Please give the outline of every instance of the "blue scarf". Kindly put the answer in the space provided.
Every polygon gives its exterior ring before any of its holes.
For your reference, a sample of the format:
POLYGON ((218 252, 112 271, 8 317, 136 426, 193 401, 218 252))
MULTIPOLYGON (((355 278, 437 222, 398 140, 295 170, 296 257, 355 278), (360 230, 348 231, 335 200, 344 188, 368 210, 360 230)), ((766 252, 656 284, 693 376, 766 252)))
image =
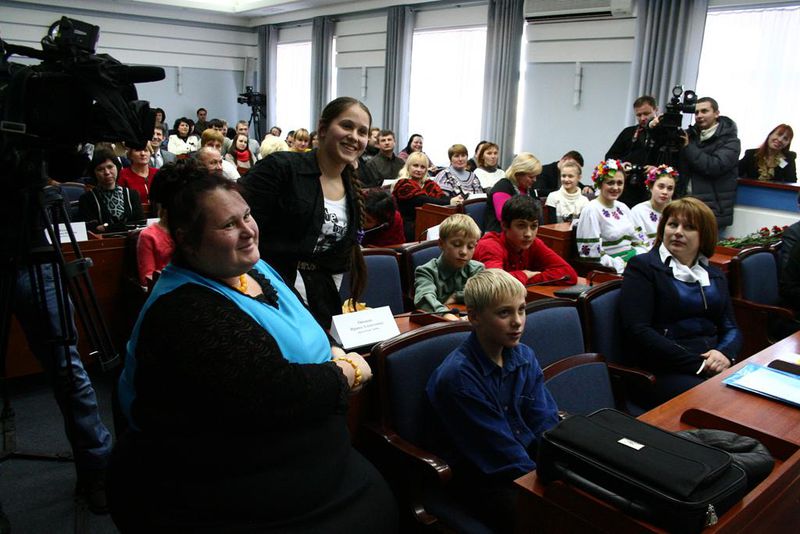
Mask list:
POLYGON ((188 283, 196 284, 216 291, 230 300, 251 317, 274 338, 284 358, 291 363, 306 364, 317 364, 331 360, 331 347, 326 334, 303 305, 275 271, 260 259, 253 268, 268 280, 276 291, 278 296, 279 309, 262 303, 222 283, 171 263, 165 267, 140 313, 127 346, 125 366, 119 380, 119 397, 122 410, 132 427, 138 430, 132 418, 131 406, 136 395, 134 384, 137 364, 135 354, 141 325, 148 309, 158 298, 188 283))

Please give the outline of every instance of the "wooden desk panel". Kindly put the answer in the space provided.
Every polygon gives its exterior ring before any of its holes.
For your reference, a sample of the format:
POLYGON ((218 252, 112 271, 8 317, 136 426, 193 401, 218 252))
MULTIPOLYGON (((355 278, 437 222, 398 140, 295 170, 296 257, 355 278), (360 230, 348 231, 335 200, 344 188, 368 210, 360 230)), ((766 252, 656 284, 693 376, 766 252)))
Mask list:
MULTIPOLYGON (((776 465, 770 475, 720 518, 719 523, 703 532, 789 532, 792 525, 800 525, 800 409, 725 386, 721 381, 748 363, 767 364, 778 355, 800 352, 800 332, 741 362, 734 367, 641 416, 641 420, 672 431, 697 427, 725 429, 760 439, 776 459, 776 465)), ((533 525, 544 525, 543 532, 658 532, 657 528, 624 515, 613 507, 561 482, 544 485, 537 480, 536 473, 532 472, 515 481, 520 493, 519 514, 522 532, 533 525)))
POLYGON ((429 228, 440 224, 449 216, 459 212, 458 207, 454 206, 446 206, 431 204, 426 204, 416 208, 415 225, 415 238, 418 240, 423 240, 423 233, 429 228))

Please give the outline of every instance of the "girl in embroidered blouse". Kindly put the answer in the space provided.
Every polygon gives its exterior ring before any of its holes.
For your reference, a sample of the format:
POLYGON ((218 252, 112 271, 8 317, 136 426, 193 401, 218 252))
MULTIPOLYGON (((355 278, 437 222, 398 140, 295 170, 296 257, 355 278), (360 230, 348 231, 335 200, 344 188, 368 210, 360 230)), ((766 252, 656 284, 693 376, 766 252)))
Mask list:
POLYGON ((636 255, 647 251, 644 236, 636 229, 627 206, 618 200, 624 188, 625 178, 622 161, 610 159, 599 163, 594 171, 592 178, 600 195, 590 202, 583 210, 577 224, 577 244, 579 257, 586 260, 598 262, 603 266, 615 269, 617 273, 622 273, 628 261, 636 255))
POLYGON ((399 172, 399 180, 395 183, 393 194, 404 222, 404 230, 407 241, 417 241, 419 237, 414 235, 415 215, 415 209, 427 203, 442 205, 456 205, 463 202, 463 198, 460 194, 451 198, 444 192, 435 181, 429 179, 427 174, 430 163, 428 158, 423 152, 414 152, 408 156, 405 166, 399 172))
POLYGON ((796 173, 796 153, 789 150, 793 136, 793 129, 787 124, 780 124, 771 131, 762 145, 757 149, 748 149, 739 163, 739 173, 740 177, 760 180, 764 181, 795 182, 797 178, 796 173))
POLYGON ((225 157, 226 160, 236 165, 237 170, 241 176, 246 174, 256 161, 256 157, 249 149, 249 137, 245 134, 237 134, 234 138, 225 157))
POLYGON ((649 168, 645 180, 645 184, 650 192, 651 198, 634 206, 631 210, 631 216, 637 229, 646 237, 647 249, 651 248, 656 236, 658 226, 662 211, 672 199, 679 175, 673 168, 666 165, 649 168))
POLYGON ((548 220, 558 222, 569 222, 577 219, 581 212, 589 203, 589 199, 583 195, 580 189, 580 181, 582 173, 581 166, 572 159, 563 163, 560 168, 561 186, 559 190, 550 193, 547 198, 545 204, 548 210, 548 220))

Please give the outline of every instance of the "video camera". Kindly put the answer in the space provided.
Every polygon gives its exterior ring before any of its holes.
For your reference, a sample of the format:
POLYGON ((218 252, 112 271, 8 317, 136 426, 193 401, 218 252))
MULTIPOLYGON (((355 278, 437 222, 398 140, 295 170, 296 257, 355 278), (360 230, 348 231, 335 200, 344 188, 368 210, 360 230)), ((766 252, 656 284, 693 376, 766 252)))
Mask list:
POLYGON ((99 27, 66 17, 62 18, 49 27, 48 34, 41 40, 42 50, 8 43, 0 39, 0 150, 76 148, 79 143, 106 141, 123 142, 130 147, 144 147, 152 136, 156 114, 146 101, 139 101, 134 83, 162 80, 165 76, 163 68, 144 66, 126 66, 107 54, 94 54, 99 34, 99 27), (7 61, 12 54, 41 60, 40 64, 31 66, 7 61))
POLYGON ((684 91, 683 86, 677 84, 672 90, 672 97, 667 105, 665 113, 659 118, 658 125, 651 129, 653 144, 664 149, 676 152, 683 146, 682 129, 683 114, 693 114, 696 108, 697 96, 695 92, 691 90, 684 91))
POLYGON ((251 107, 264 107, 266 104, 266 96, 262 93, 254 92, 252 86, 246 86, 246 91, 238 95, 237 102, 240 104, 245 104, 251 107))

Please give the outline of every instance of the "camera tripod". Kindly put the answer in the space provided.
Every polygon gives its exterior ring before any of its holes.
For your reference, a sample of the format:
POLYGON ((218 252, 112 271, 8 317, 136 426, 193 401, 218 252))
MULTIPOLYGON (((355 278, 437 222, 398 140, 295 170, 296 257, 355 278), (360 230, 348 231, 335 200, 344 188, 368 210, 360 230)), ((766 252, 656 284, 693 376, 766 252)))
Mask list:
MULTIPOLYGON (((49 339, 35 340, 50 348, 52 375, 56 388, 64 387, 61 394, 68 398, 74 385, 73 348, 77 343, 77 333, 72 313, 73 303, 85 327, 93 352, 104 371, 115 367, 119 361, 100 311, 88 272, 92 259, 83 257, 72 231, 63 198, 55 186, 40 187, 22 192, 23 221, 34 221, 22 225, 14 247, 3 264, 0 276, 0 302, 2 314, 0 318, 0 386, 3 404, 0 420, 2 428, 2 448, 0 462, 11 459, 72 461, 71 454, 45 454, 19 451, 16 447, 16 429, 14 411, 11 405, 6 370, 11 320, 19 290, 29 290, 35 302, 37 324, 50 326, 49 339), (66 263, 61 246, 61 235, 57 229, 60 221, 64 222, 68 240, 76 259, 66 263), (48 238, 49 244, 38 234, 39 222, 48 238), (29 287, 19 287, 21 278, 29 287)), ((69 438, 72 418, 70 402, 60 402, 69 438)))

